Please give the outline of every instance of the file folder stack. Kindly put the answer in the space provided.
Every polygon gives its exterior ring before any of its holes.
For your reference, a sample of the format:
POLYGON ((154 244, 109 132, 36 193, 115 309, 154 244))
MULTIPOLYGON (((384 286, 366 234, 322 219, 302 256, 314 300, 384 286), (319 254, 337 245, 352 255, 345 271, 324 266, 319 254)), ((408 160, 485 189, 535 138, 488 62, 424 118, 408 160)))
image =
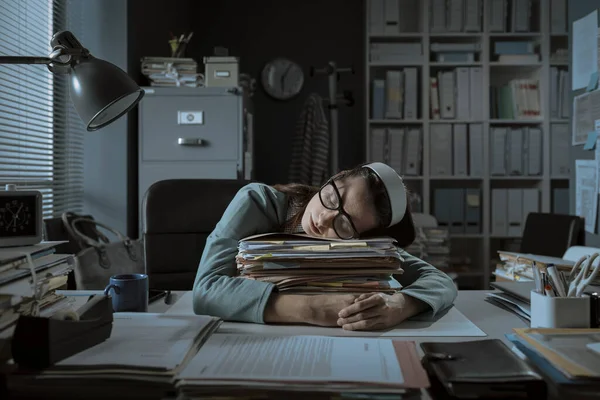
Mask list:
POLYGON ((64 296, 54 292, 66 284, 69 272, 73 270, 74 260, 73 255, 65 254, 54 254, 56 246, 63 242, 41 242, 43 243, 28 246, 4 248, 0 249, 0 363, 12 358, 10 350, 10 343, 19 315, 30 316, 50 317, 55 313, 70 306, 70 301, 64 296), (32 266, 28 261, 28 257, 32 260, 32 266), (32 277, 32 270, 35 275, 35 281, 32 277))
POLYGON ((238 273, 241 277, 275 284, 280 291, 299 293, 317 293, 328 292, 349 293, 376 292, 394 293, 402 287, 392 276, 402 273, 401 263, 403 260, 393 238, 378 238, 362 240, 329 240, 312 238, 306 235, 289 235, 267 234, 245 238, 239 242, 237 260, 238 273))
POLYGON ((440 269, 445 270, 449 269, 451 265, 450 255, 451 251, 450 240, 450 235, 447 228, 438 227, 426 228, 420 227, 416 229, 417 234, 414 242, 405 249, 407 252, 440 269))

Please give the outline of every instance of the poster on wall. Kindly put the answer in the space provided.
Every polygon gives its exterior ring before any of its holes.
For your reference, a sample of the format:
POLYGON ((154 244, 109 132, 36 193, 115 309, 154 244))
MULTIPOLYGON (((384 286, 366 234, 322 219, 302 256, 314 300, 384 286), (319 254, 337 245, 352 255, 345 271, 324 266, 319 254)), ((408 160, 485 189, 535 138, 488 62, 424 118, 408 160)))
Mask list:
POLYGON ((576 160, 576 169, 575 173, 576 177, 576 194, 575 198, 576 204, 576 215, 585 219, 585 231, 595 234, 598 199, 598 190, 597 167, 596 160, 576 160))
POLYGON ((595 121, 600 119, 600 90, 594 90, 596 91, 587 92, 575 97, 573 101, 572 132, 572 145, 580 145, 586 143, 589 133, 595 130, 595 121))

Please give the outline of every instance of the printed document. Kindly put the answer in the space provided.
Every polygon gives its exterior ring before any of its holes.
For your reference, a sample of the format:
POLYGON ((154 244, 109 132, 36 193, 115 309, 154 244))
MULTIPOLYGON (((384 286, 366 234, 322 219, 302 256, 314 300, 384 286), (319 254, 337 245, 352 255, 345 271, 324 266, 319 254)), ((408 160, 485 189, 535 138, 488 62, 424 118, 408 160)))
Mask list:
POLYGON ((600 90, 595 90, 597 91, 587 92, 575 97, 573 101, 572 137, 572 145, 578 145, 586 143, 589 133, 596 130, 596 126, 595 121, 600 119, 600 90))
POLYGON ((594 72, 598 72, 598 52, 597 41, 598 23, 597 10, 594 11, 573 23, 572 58, 573 62, 572 79, 572 90, 576 90, 587 87, 590 77, 594 72))
POLYGON ((585 218, 585 230, 591 233, 595 233, 597 211, 598 199, 598 185, 596 160, 576 160, 576 215, 585 218))
POLYGON ((207 340, 198 353, 179 375, 179 379, 220 380, 276 381, 295 382, 317 382, 402 384, 404 380, 397 356, 391 340, 367 338, 348 338, 317 336, 267 336, 216 334, 207 340))

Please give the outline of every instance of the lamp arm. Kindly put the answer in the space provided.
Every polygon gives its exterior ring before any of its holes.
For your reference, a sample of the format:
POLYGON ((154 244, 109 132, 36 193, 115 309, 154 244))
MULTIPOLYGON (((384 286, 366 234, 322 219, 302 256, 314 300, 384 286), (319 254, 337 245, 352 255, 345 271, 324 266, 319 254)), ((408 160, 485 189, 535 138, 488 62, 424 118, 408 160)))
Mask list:
POLYGON ((50 64, 55 61, 48 57, 24 56, 0 56, 0 64, 43 64, 48 65, 46 64, 50 64))

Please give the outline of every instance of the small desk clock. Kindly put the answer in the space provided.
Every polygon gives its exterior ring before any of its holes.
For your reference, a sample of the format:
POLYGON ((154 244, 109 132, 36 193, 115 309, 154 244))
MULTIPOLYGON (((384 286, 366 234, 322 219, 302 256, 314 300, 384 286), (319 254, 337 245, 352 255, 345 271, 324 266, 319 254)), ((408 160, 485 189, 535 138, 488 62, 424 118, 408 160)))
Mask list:
POLYGON ((43 221, 42 208, 42 196, 41 192, 34 190, 16 190, 15 185, 6 185, 6 190, 0 190, 0 247, 23 246, 36 244, 42 242, 42 225, 43 221))

